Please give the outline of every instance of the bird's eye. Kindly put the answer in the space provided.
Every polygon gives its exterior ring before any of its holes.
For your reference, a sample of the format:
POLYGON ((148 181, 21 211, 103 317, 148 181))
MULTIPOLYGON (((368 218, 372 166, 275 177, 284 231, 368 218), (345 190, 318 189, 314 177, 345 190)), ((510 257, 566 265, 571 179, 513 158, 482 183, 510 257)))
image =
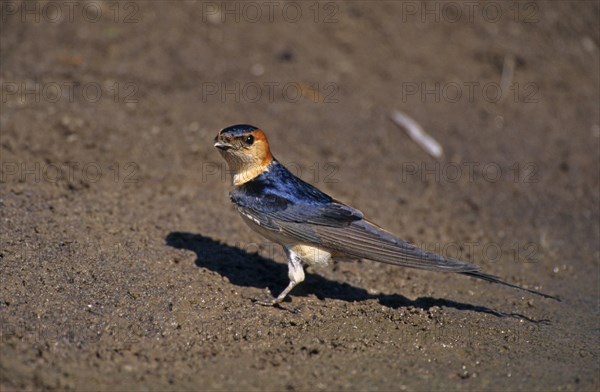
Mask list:
POLYGON ((244 138, 244 142, 248 145, 252 145, 254 141, 254 137, 253 135, 249 135, 244 138))

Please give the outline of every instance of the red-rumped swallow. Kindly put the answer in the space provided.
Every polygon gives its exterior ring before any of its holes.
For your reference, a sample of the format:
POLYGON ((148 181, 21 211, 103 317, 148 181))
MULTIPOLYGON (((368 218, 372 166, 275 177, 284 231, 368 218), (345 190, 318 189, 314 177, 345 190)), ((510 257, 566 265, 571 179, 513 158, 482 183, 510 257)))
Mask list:
POLYGON ((215 146, 226 161, 233 176, 233 189, 230 193, 230 197, 247 225, 266 238, 283 246, 288 259, 289 284, 278 296, 269 301, 258 301, 265 305, 274 305, 282 301, 293 288, 305 278, 303 265, 326 265, 334 257, 357 259, 367 259, 399 266, 436 271, 461 273, 472 277, 522 290, 548 298, 558 298, 530 289, 506 282, 497 277, 480 272, 480 266, 426 251, 393 235, 365 218, 362 212, 338 201, 292 174, 272 156, 267 138, 263 131, 251 125, 239 124, 222 129, 215 138, 215 146))

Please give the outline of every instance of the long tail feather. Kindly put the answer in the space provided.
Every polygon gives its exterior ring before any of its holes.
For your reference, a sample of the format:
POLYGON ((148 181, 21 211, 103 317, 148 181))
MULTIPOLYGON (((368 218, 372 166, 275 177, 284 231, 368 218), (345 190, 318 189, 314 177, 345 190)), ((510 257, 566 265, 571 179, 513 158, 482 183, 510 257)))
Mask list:
POLYGON ((538 295, 547 298, 553 299, 560 302, 561 301, 559 297, 546 294, 532 289, 528 289, 517 285, 506 282, 495 276, 475 271, 476 272, 462 272, 461 274, 467 275, 472 277, 494 283, 502 284, 503 285, 538 295))

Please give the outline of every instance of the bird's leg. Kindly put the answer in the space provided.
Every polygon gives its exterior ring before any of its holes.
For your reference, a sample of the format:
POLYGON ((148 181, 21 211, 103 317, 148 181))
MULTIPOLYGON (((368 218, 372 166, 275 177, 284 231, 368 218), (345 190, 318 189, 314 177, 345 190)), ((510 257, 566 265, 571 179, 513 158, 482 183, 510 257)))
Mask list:
POLYGON ((284 247, 286 254, 288 258, 288 276, 290 281, 287 287, 275 298, 269 301, 257 301, 260 305, 272 306, 277 304, 281 302, 296 285, 304 281, 305 277, 304 271, 302 266, 302 262, 299 256, 294 252, 286 247, 284 247))

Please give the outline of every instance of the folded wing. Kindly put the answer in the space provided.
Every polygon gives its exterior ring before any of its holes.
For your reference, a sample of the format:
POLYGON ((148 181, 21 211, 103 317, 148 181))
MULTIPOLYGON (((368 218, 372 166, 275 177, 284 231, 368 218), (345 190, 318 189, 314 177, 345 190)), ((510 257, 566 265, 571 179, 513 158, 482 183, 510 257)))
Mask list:
POLYGON ((558 297, 545 294, 536 290, 526 288, 504 281, 498 277, 480 272, 479 266, 426 251, 410 243, 400 239, 371 222, 364 219, 362 212, 334 201, 323 205, 295 205, 280 209, 271 209, 267 211, 258 211, 252 208, 237 206, 243 214, 251 217, 263 227, 286 235, 295 239, 299 242, 331 251, 334 255, 368 259, 395 265, 427 270, 459 273, 490 282, 503 285, 560 301, 558 297))
POLYGON ((299 206, 289 206, 282 210, 258 212, 252 209, 244 208, 243 213, 251 216, 256 220, 261 222, 261 226, 283 233, 303 243, 332 251, 337 255, 347 256, 353 258, 362 258, 402 266, 436 271, 459 272, 472 272, 480 270, 478 266, 458 260, 448 258, 423 250, 412 244, 398 238, 376 225, 364 219, 361 212, 338 202, 333 202, 326 205, 314 206, 309 205, 299 206))

